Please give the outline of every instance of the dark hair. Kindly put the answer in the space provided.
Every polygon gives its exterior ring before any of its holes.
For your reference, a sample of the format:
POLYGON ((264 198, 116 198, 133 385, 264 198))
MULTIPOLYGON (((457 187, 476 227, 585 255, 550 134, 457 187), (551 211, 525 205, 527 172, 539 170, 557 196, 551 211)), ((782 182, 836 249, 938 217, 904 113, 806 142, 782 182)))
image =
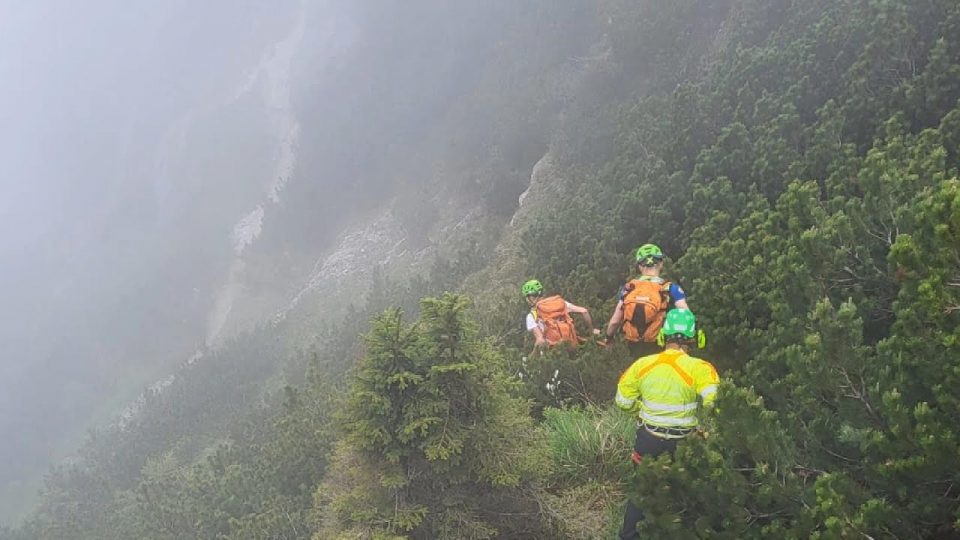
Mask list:
POLYGON ((676 343, 686 345, 698 342, 696 337, 688 337, 678 333, 676 334, 664 335, 664 343, 676 343))

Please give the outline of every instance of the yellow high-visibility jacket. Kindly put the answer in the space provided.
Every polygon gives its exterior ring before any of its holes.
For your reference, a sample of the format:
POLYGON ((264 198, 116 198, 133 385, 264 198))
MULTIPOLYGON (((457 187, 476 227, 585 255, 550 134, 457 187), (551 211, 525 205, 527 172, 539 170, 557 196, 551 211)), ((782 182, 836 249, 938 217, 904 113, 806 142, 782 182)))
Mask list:
POLYGON ((693 357, 678 349, 668 349, 660 353, 640 358, 621 375, 615 400, 618 407, 627 411, 637 411, 640 421, 651 426, 670 428, 692 428, 698 425, 697 415, 698 398, 703 401, 704 406, 712 406, 719 382, 719 377, 713 365, 704 360, 693 357))

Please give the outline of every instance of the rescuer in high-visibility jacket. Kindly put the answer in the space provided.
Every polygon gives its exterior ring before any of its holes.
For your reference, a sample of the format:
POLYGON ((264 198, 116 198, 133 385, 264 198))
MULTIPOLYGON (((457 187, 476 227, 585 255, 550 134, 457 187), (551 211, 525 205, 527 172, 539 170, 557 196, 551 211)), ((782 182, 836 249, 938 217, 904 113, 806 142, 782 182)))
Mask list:
MULTIPOLYGON (((615 402, 620 409, 636 414, 638 418, 638 426, 632 459, 637 465, 644 458, 657 456, 674 450, 679 440, 695 432, 698 426, 697 412, 700 406, 711 407, 715 399, 719 380, 716 370, 710 362, 690 356, 687 352, 691 346, 703 345, 704 337, 702 331, 698 331, 693 313, 686 309, 673 309, 667 313, 658 340, 665 347, 662 352, 639 358, 620 376, 615 402)), ((625 509, 623 526, 620 532, 620 539, 637 539, 636 525, 643 519, 643 513, 632 501, 628 501, 625 509)))

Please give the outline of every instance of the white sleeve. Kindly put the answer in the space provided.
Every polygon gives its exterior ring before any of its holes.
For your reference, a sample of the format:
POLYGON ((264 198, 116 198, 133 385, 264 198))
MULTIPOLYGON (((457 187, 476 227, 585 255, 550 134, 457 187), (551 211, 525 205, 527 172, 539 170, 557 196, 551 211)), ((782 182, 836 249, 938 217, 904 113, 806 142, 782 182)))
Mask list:
POLYGON ((531 331, 538 326, 537 322, 534 318, 532 313, 528 313, 526 317, 526 327, 527 331, 531 331))
POLYGON ((573 306, 574 305, 567 301, 565 301, 565 306, 568 311, 573 307, 573 306))

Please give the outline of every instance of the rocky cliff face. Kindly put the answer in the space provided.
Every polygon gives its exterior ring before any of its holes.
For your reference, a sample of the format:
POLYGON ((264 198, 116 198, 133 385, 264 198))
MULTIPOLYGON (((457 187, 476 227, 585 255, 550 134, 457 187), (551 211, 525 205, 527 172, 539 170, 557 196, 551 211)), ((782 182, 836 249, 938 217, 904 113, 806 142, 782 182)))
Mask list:
MULTIPOLYGON (((294 173, 296 161, 300 127, 292 106, 291 83, 294 60, 299 50, 306 28, 306 17, 302 4, 290 32, 268 50, 260 62, 230 100, 237 101, 251 94, 259 101, 268 118, 267 127, 270 133, 271 147, 268 154, 271 167, 268 174, 263 180, 262 196, 253 208, 239 219, 233 227, 229 238, 233 248, 233 258, 223 284, 218 290, 207 320, 205 343, 208 347, 218 345, 231 320, 243 317, 232 312, 243 294, 246 266, 243 253, 260 237, 267 212, 277 212, 282 199, 284 187, 294 173)), ((255 313, 246 316, 257 318, 255 313)))

